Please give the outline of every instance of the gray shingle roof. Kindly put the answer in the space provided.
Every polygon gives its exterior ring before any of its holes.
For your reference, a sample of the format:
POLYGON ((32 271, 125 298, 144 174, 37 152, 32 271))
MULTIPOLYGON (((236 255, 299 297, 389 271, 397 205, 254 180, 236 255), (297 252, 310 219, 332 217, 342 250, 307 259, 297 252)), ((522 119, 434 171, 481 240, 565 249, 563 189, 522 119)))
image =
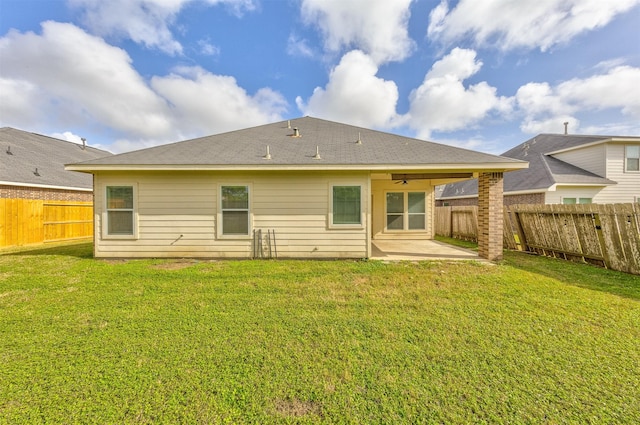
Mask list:
POLYGON ((120 154, 73 165, 89 170, 94 166, 120 166, 124 167, 147 166, 251 166, 255 168, 296 166, 312 168, 331 165, 340 166, 400 165, 418 164, 422 165, 461 164, 470 165, 492 163, 507 167, 517 167, 524 164, 512 159, 444 145, 310 117, 291 119, 289 129, 287 120, 251 128, 120 154), (299 129, 300 137, 292 137, 295 128, 299 129), (272 159, 265 159, 267 145, 272 159), (321 159, 313 159, 317 148, 321 159), (360 137, 361 144, 356 143, 360 137))
MULTIPOLYGON (((539 189, 544 190, 555 184, 586 184, 603 185, 616 184, 611 180, 565 162, 547 154, 551 152, 597 143, 611 138, 611 136, 540 134, 505 152, 502 156, 529 161, 529 168, 506 173, 504 177, 504 192, 510 192, 539 189)), ((447 184, 440 198, 451 198, 477 195, 477 179, 457 183, 447 184)))
POLYGON ((67 163, 83 161, 112 155, 109 152, 87 146, 84 150, 81 145, 54 138, 8 127, 2 127, 0 131, 0 181, 24 185, 49 186, 82 189, 92 189, 93 179, 91 175, 70 171, 66 171, 64 167, 67 163))

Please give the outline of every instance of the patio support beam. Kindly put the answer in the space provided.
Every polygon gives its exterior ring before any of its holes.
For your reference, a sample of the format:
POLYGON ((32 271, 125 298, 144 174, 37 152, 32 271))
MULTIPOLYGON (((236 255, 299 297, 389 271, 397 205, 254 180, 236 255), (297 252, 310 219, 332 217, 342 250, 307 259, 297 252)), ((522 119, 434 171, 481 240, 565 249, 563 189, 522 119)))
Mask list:
POLYGON ((490 172, 488 173, 480 173, 478 183, 478 251, 480 257, 493 261, 501 260, 503 256, 503 172, 490 172))

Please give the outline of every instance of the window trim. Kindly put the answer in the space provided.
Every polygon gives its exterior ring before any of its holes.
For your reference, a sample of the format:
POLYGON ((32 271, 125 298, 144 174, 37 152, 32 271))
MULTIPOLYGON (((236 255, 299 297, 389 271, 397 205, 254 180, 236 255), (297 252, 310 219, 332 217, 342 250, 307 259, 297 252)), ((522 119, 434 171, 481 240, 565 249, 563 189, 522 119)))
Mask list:
POLYGON ((428 228, 428 208, 427 197, 428 193, 426 190, 418 189, 408 189, 404 190, 388 189, 384 191, 384 211, 383 209, 384 222, 383 233, 400 233, 404 234, 415 233, 426 233, 428 228), (387 224, 387 193, 403 193, 403 229, 388 229, 387 224), (409 219, 410 215, 416 215, 419 213, 409 213, 408 208, 408 193, 423 193, 425 200, 425 210, 423 214, 424 216, 424 229, 409 229, 409 219))
POLYGON ((135 240, 139 239, 138 228, 138 187, 137 183, 128 181, 126 182, 116 182, 103 183, 102 191, 103 205, 101 229, 101 239, 106 240, 135 240), (133 206, 132 210, 133 229, 132 234, 127 235, 119 234, 109 234, 109 218, 108 197, 107 193, 109 187, 132 187, 133 206))
POLYGON ((344 182, 329 183, 329 197, 328 220, 328 229, 356 229, 360 230, 365 228, 365 205, 364 201, 365 199, 364 195, 365 195, 364 185, 360 183, 344 182), (334 187, 358 187, 360 191, 360 216, 359 223, 338 224, 334 224, 333 215, 333 201, 334 203, 333 195, 334 187))
POLYGON ((216 239, 233 240, 247 240, 252 239, 254 226, 253 213, 253 203, 252 199, 253 191, 253 183, 239 181, 237 182, 226 182, 218 183, 217 188, 217 200, 216 223, 216 239), (248 193, 248 232, 246 235, 240 234, 231 234, 225 235, 223 232, 223 219, 222 196, 222 187, 232 187, 234 186, 242 186, 247 187, 248 193))
POLYGON ((626 173, 630 173, 634 174, 636 173, 640 173, 640 145, 634 144, 629 144, 624 146, 624 172, 626 173), (628 167, 628 159, 631 158, 637 158, 635 157, 628 157, 627 152, 629 147, 634 147, 638 148, 639 154, 638 156, 639 168, 638 170, 629 170, 628 167))

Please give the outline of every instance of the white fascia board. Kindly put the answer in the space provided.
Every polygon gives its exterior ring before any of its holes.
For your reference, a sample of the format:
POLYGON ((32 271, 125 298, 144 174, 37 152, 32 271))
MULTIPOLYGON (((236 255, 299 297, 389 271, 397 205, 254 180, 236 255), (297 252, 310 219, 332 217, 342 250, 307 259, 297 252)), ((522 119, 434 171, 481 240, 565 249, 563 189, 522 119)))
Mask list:
POLYGON ((0 180, 0 185, 14 186, 21 187, 27 187, 42 188, 63 190, 80 191, 92 192, 94 188, 86 188, 72 187, 51 185, 47 185, 28 183, 2 181, 1 181, 0 180))
POLYGON ((92 172, 99 171, 229 171, 353 171, 414 172, 435 171, 498 172, 510 171, 528 168, 528 162, 517 161, 519 162, 497 163, 460 164, 368 164, 357 165, 341 164, 300 164, 292 165, 280 164, 276 165, 260 164, 222 165, 102 165, 88 165, 74 164, 65 166, 65 170, 70 171, 92 172))

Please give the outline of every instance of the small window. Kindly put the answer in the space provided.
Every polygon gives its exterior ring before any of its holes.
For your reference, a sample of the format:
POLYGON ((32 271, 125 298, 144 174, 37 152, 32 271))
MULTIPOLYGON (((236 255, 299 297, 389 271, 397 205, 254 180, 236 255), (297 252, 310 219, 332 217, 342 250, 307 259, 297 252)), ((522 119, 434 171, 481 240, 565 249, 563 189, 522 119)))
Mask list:
POLYGON ((362 225, 361 208, 361 186, 332 186, 332 225, 362 225))
POLYGON ((640 145, 625 146, 625 171, 630 172, 636 172, 640 171, 640 145))
POLYGON ((571 197, 573 198, 563 197, 562 200, 562 204, 570 205, 577 204, 591 204, 592 202, 592 198, 579 198, 571 197))
POLYGON ((133 186, 106 186, 106 204, 107 218, 106 233, 110 236, 134 236, 134 195, 133 186))
POLYGON ((221 229, 222 235, 243 236, 249 235, 249 186, 221 186, 221 218, 222 224, 221 229))

